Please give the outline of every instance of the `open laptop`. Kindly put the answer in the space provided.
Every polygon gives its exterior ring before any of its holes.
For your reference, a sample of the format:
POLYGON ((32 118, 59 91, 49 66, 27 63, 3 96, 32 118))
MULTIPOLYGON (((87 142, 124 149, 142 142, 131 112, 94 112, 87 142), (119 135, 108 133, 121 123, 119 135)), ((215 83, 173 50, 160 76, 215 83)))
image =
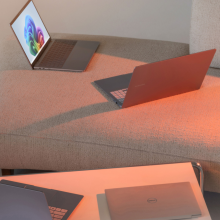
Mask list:
POLYGON ((12 29, 18 40, 30 64, 33 69, 43 69, 54 70, 71 71, 75 71, 80 72, 85 70, 89 62, 99 45, 99 42, 93 41, 80 41, 66 40, 62 39, 52 40, 43 22, 40 17, 36 8, 32 0, 29 0, 13 20, 10 24, 12 29))
POLYGON ((44 193, 41 192, 28 189, 20 188, 17 187, 0 184, 0 220, 52 220, 52 219, 47 203, 44 193))
POLYGON ((183 93, 189 92, 200 88, 206 74, 216 51, 216 48, 211 50, 205 51, 193 54, 175 58, 148 64, 137 66, 132 73, 117 76, 99 80, 93 82, 99 87, 113 99, 119 107, 124 108, 167 97, 177 95, 183 93))
MULTIPOLYGON (((50 212, 51 216, 54 220, 60 219, 58 220, 67 220, 74 210, 78 205, 84 196, 82 195, 70 193, 65 192, 52 189, 49 189, 32 185, 16 182, 2 179, 0 182, 0 186, 5 185, 12 186, 17 188, 26 189, 37 191, 38 191, 45 195, 47 203, 47 207, 43 209, 47 210, 47 208, 50 212)), ((45 218, 41 218, 46 220, 48 220, 45 218)), ((0 196, 1 198, 1 193, 0 196)), ((1 220, 1 216, 0 219, 1 220)))
POLYGON ((98 204, 100 217, 100 220, 173 220, 188 219, 200 217, 202 214, 189 182, 182 182, 178 183, 174 183, 154 185, 131 187, 120 188, 114 189, 106 189, 104 194, 98 194, 97 197, 98 204))

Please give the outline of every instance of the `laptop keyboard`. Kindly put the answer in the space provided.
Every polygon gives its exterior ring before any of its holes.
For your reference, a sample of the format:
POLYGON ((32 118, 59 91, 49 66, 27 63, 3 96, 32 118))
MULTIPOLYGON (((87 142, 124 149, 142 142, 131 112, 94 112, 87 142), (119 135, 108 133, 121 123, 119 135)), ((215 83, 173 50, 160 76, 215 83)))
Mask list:
POLYGON ((116 99, 122 103, 123 103, 126 95, 127 91, 128 88, 126 88, 124 89, 118 90, 110 92, 116 99))
POLYGON ((61 220, 64 216, 68 210, 55 207, 53 207, 49 206, 49 209, 53 220, 61 220))
POLYGON ((64 64, 71 52, 77 42, 78 41, 66 40, 55 40, 52 45, 47 52, 45 56, 39 65, 46 68, 62 68, 64 64))

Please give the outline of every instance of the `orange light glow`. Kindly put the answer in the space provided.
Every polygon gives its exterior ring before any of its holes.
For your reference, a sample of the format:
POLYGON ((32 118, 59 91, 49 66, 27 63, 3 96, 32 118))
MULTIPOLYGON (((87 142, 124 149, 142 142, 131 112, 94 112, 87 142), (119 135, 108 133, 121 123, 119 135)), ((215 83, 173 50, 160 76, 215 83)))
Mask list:
POLYGON ((220 119, 219 115, 220 111, 220 78, 210 76, 206 76, 202 86, 199 90, 151 102, 132 107, 125 109, 120 109, 112 102, 107 100, 91 83, 95 80, 127 73, 132 72, 135 66, 143 64, 142 62, 100 54, 95 54, 86 72, 78 73, 43 71, 6 71, 1 74, 1 80, 2 84, 0 87, 1 94, 0 99, 1 106, 0 111, 0 133, 28 134, 37 137, 53 138, 94 143, 98 140, 99 144, 121 146, 127 148, 131 143, 134 148, 148 150, 146 143, 156 140, 165 143, 171 140, 181 142, 183 147, 188 144, 199 143, 207 152, 209 148, 220 146, 220 119))

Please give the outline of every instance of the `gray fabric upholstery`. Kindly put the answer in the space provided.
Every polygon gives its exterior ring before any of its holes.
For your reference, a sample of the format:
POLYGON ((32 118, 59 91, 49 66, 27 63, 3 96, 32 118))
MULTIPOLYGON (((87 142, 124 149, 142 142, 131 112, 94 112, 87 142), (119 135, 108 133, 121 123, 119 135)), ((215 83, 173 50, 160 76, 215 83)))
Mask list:
POLYGON ((211 67, 220 68, 220 37, 219 39, 220 33, 220 12, 219 14, 220 8, 220 1, 218 0, 193 0, 192 9, 191 25, 190 36, 190 53, 194 53, 215 48, 217 51, 215 55, 211 64, 211 67))
POLYGON ((59 38, 91 40, 99 40, 101 44, 88 67, 84 73, 74 73, 54 71, 32 71, 17 42, 12 36, 0 43, 1 50, 0 95, 0 168, 16 169, 67 170, 77 170, 132 166, 190 161, 201 162, 205 172, 205 190, 220 191, 219 187, 220 175, 219 171, 220 165, 219 131, 220 125, 219 117, 220 107, 219 97, 220 93, 220 70, 210 68, 201 89, 197 91, 124 109, 120 109, 101 91, 91 82, 95 80, 116 75, 132 72, 134 67, 149 62, 153 62, 189 54, 189 45, 179 43, 100 36, 67 35, 53 34, 54 38, 59 38))

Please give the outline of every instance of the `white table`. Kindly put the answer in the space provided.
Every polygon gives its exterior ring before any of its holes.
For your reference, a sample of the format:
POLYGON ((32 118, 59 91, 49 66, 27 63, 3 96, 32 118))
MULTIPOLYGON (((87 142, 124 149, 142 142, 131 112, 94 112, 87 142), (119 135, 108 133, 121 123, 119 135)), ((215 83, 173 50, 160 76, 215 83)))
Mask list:
POLYGON ((34 185, 42 187, 54 189, 84 195, 84 197, 80 203, 70 216, 68 220, 99 220, 99 214, 96 195, 104 193, 104 189, 115 188, 137 186, 171 183, 182 182, 190 182, 199 205, 202 212, 202 216, 196 219, 201 220, 211 220, 211 219, 193 169, 191 163, 179 163, 175 164, 157 165, 149 166, 145 166, 122 168, 95 170, 84 171, 64 172, 40 174, 0 177, 5 179, 34 185))

